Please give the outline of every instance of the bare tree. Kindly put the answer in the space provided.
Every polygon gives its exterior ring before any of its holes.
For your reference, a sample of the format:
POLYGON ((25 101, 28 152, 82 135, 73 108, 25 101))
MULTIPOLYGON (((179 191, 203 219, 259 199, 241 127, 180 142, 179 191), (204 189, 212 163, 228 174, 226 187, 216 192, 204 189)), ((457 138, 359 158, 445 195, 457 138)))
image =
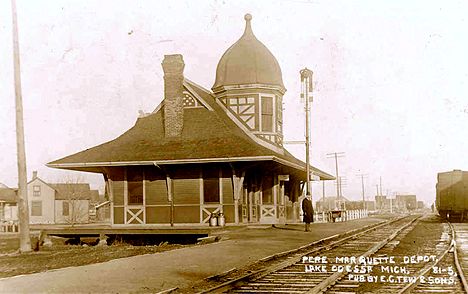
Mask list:
POLYGON ((63 183, 59 183, 50 185, 56 190, 56 204, 61 205, 62 207, 60 216, 61 220, 72 226, 78 223, 89 222, 89 205, 91 194, 90 186, 87 183, 83 183, 81 179, 68 179, 63 183))

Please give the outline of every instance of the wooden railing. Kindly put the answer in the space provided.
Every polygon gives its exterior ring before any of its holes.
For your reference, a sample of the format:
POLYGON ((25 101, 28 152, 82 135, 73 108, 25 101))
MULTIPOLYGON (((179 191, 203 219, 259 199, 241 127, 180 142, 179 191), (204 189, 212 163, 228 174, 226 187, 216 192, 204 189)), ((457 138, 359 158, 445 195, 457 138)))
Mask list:
POLYGON ((0 232, 18 232, 18 221, 0 221, 0 232))
POLYGON ((319 212, 315 212, 314 215, 314 221, 317 222, 340 222, 368 217, 368 211, 366 210, 347 210, 345 211, 339 211, 319 212))

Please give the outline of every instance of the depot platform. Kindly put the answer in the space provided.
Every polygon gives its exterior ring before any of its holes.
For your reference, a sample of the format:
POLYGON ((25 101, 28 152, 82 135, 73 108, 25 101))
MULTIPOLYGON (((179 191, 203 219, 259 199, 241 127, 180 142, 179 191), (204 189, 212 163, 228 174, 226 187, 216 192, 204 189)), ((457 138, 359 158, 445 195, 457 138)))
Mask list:
POLYGON ((149 292, 153 293, 177 287, 181 288, 188 287, 192 284, 207 277, 222 273, 234 268, 241 268, 249 265, 260 259, 282 252, 303 246, 324 238, 381 222, 389 218, 384 216, 375 216, 367 218, 337 223, 317 223, 311 224, 311 232, 304 232, 303 224, 284 225, 280 226, 228 227, 212 233, 219 236, 220 242, 192 246, 160 253, 136 256, 114 260, 103 263, 54 270, 32 274, 0 279, 0 293, 63 293, 67 292, 78 293, 140 293, 149 292))

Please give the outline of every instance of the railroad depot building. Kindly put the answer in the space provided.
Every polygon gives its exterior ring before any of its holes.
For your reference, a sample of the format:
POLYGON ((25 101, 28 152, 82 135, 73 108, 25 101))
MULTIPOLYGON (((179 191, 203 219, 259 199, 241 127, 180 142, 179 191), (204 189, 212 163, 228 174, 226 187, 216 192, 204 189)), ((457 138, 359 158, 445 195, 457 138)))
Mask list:
MULTIPOLYGON (((254 35, 251 28, 251 15, 245 15, 246 25, 244 33, 222 56, 216 69, 216 79, 211 92, 184 77, 184 62, 181 55, 166 55, 162 63, 164 74, 164 99, 151 114, 140 115, 133 127, 117 138, 108 142, 49 163, 49 167, 99 173, 103 174, 111 206, 112 225, 174 225, 208 225, 210 216, 215 213, 224 213, 227 224, 259 223, 274 224, 299 219, 296 210, 306 176, 306 165, 288 152, 283 146, 283 96, 286 90, 284 86, 280 67, 275 57, 254 35)), ((335 179, 331 175, 312 167, 312 172, 322 180, 335 179)))

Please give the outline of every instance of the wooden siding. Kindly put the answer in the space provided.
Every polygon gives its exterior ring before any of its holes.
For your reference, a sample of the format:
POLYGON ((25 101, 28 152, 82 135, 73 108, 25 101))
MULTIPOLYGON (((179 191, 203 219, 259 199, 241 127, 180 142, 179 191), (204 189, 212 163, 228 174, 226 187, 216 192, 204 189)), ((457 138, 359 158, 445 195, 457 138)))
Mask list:
MULTIPOLYGON (((253 222, 273 223, 280 222, 279 215, 283 221, 291 216, 291 207, 286 205, 280 209, 275 205, 288 204, 286 198, 283 202, 279 196, 282 190, 279 186, 276 173, 272 173, 268 165, 251 169, 244 174, 245 178, 243 184, 246 190, 241 192, 238 206, 236 207, 231 166, 224 164, 205 164, 201 165, 189 165, 169 167, 144 167, 144 205, 127 205, 125 200, 127 184, 123 178, 118 180, 110 177, 111 190, 113 195, 113 218, 114 224, 157 224, 202 224, 207 225, 211 213, 224 212, 226 224, 234 224, 236 220, 236 213, 239 217, 239 222, 253 222), (204 203, 204 174, 213 177, 219 176, 219 202, 204 203), (173 201, 169 200, 168 182, 173 201)), ((293 188, 299 188, 292 174, 289 182, 284 183, 284 192, 293 198, 298 192, 293 188)), ((128 169, 127 172, 137 171, 137 169, 128 169)), ((242 167, 234 165, 237 171, 242 167)))
POLYGON ((223 178, 221 179, 222 183, 222 191, 223 203, 226 204, 233 204, 234 202, 233 187, 231 178, 223 178))
POLYGON ((124 181, 114 181, 112 182, 113 196, 113 204, 117 206, 124 205, 124 181))
POLYGON ((114 224, 124 224, 124 208, 122 207, 114 207, 114 224))
POLYGON ((168 199, 166 179, 155 179, 153 180, 146 180, 145 183, 145 189, 146 205, 171 204, 170 203, 168 199))
POLYGON ((51 224, 55 223, 55 199, 56 191, 50 186, 37 177, 27 184, 27 190, 29 205, 29 222, 32 224, 51 224), (38 191, 34 194, 34 187, 37 187, 38 191), (33 215, 33 211, 35 212, 33 215))
POLYGON ((200 183, 199 179, 174 179, 173 182, 174 204, 200 204, 200 183))
POLYGON ((174 223, 200 223, 200 210, 199 205, 195 205, 193 206, 178 206, 174 207, 174 223))
POLYGON ((170 223, 170 218, 171 210, 170 206, 159 206, 157 207, 146 207, 146 223, 149 224, 166 224, 170 223))
POLYGON ((223 211, 225 218, 226 223, 235 223, 235 212, 234 205, 223 205, 223 211))

